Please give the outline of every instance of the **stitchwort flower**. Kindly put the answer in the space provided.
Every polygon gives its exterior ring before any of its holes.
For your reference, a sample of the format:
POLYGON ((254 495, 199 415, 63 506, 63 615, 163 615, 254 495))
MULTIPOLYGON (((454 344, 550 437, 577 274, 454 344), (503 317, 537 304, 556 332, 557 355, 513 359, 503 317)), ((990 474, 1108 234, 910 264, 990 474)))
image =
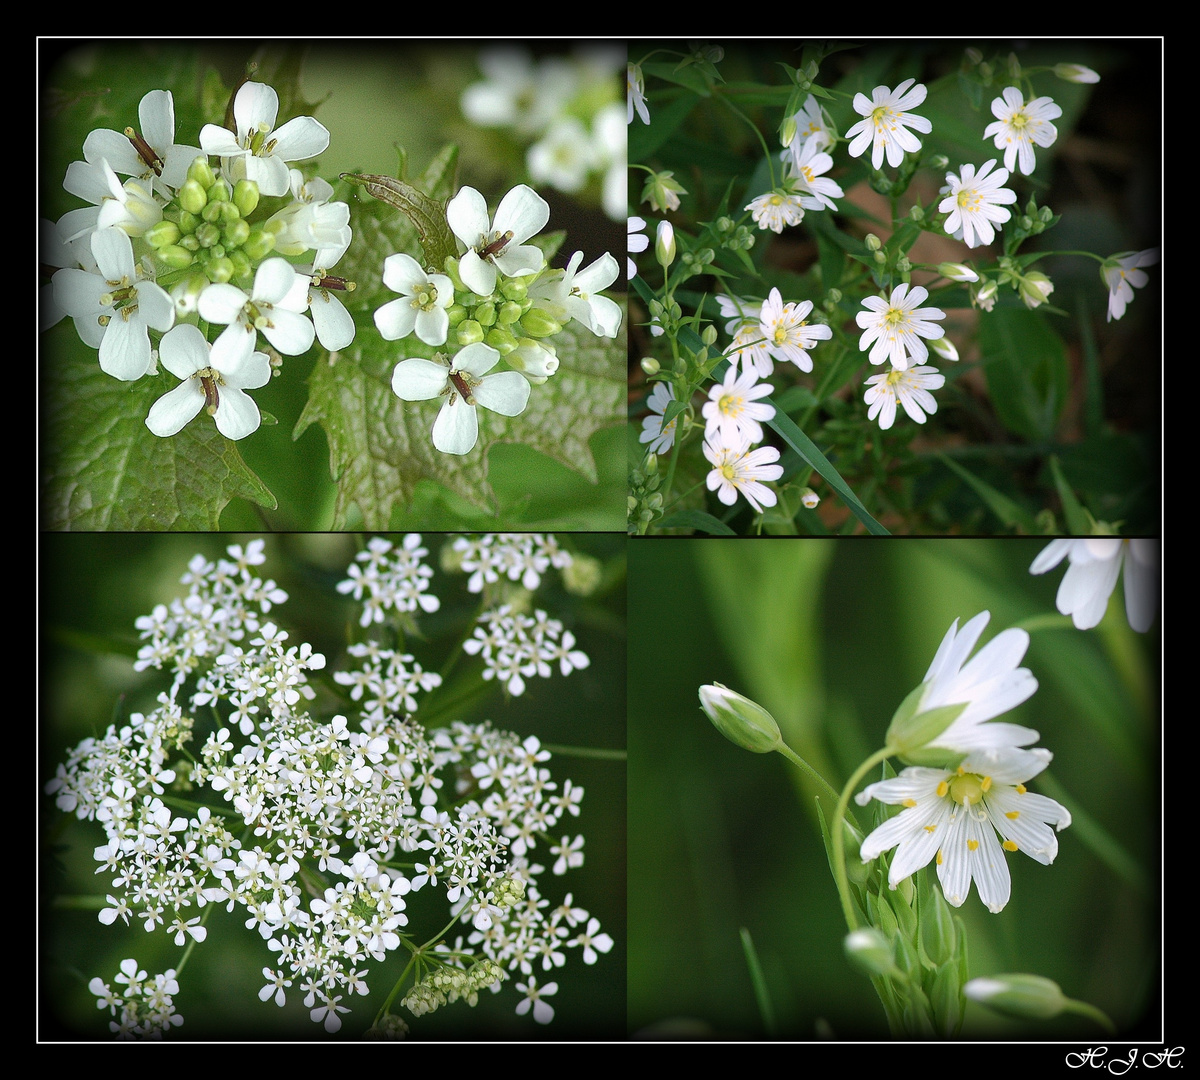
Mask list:
POLYGON ((1123 569, 1126 613, 1131 628, 1139 632, 1148 631, 1158 609, 1158 541, 1150 539, 1125 539, 1113 536, 1093 536, 1082 538, 1053 540, 1036 558, 1030 568, 1032 574, 1042 574, 1057 566, 1066 557, 1069 563, 1056 597, 1056 606, 1061 614, 1070 615, 1076 628, 1089 629, 1098 625, 1104 616, 1118 577, 1123 569))
POLYGON ((998 118, 984 129, 984 139, 994 137, 995 148, 1004 152, 1004 167, 1011 172, 1016 164, 1022 174, 1028 175, 1033 172, 1035 165, 1034 145, 1049 147, 1057 138, 1057 128, 1050 122, 1062 115, 1062 109, 1048 97, 1038 97, 1026 103, 1020 88, 1011 85, 1003 91, 1001 96, 991 102, 991 112, 998 118))
POLYGON ((925 288, 902 283, 894 288, 889 298, 869 296, 862 300, 865 310, 856 314, 856 321, 863 330, 859 344, 861 352, 870 349, 868 358, 872 364, 880 364, 889 359, 895 368, 903 370, 909 366, 910 359, 920 363, 928 359, 928 349, 923 339, 939 339, 945 332, 935 322, 946 317, 941 309, 919 307, 929 294, 925 288))
POLYGON ((1017 202, 1016 192, 1003 186, 1008 181, 1009 171, 1004 168, 991 172, 996 159, 990 159, 977 169, 972 165, 963 165, 960 174, 946 173, 947 185, 940 190, 946 196, 938 205, 939 212, 947 214, 944 229, 947 234, 966 243, 968 247, 991 244, 995 237, 995 225, 1002 224, 1011 218, 1011 213, 1004 205, 1017 202))
POLYGON ((929 391, 944 386, 945 378, 932 366, 921 365, 902 369, 897 367, 866 379, 867 388, 863 398, 868 407, 868 420, 878 419, 882 431, 891 428, 895 421, 898 404, 916 423, 924 423, 927 416, 937 412, 937 403, 929 391))
POLYGON ((703 452, 713 467, 706 477, 706 485, 710 491, 715 491, 719 500, 730 507, 735 503, 739 492, 743 495, 757 513, 763 513, 763 507, 776 506, 777 498, 776 493, 760 481, 776 481, 783 475, 783 467, 777 463, 780 456, 778 449, 770 446, 750 449, 751 443, 744 433, 728 438, 719 438, 714 442, 704 441, 703 452))
POLYGON ((891 889, 933 860, 947 902, 956 908, 965 902, 973 881, 981 900, 993 914, 1002 910, 1011 896, 1011 879, 1005 852, 1022 851, 1043 865, 1052 864, 1059 848, 1055 832, 1072 824, 1070 812, 1054 800, 1028 791, 1024 784, 1046 768, 1052 757, 1048 750, 1007 747, 972 752, 954 769, 907 767, 895 778, 871 784, 855 797, 862 807, 873 799, 905 808, 867 835, 859 853, 864 863, 895 847, 887 878, 891 889))
POLYGON ((860 157, 870 145, 872 149, 872 167, 877 170, 881 168, 885 154, 889 165, 894 168, 902 163, 905 151, 915 153, 921 149, 921 143, 912 132, 930 133, 933 126, 928 119, 909 112, 924 102, 927 92, 926 87, 911 78, 903 81, 893 91, 884 85, 876 86, 869 100, 863 93, 856 93, 853 102, 854 110, 864 118, 846 130, 846 138, 850 140, 848 151, 852 157, 860 157))
POLYGON ((1120 318, 1124 315, 1127 305, 1134 297, 1133 288, 1143 288, 1149 281, 1148 275, 1140 268, 1156 264, 1159 259, 1159 248, 1154 248, 1124 255, 1113 256, 1102 265, 1101 275, 1109 291, 1107 321, 1120 318))

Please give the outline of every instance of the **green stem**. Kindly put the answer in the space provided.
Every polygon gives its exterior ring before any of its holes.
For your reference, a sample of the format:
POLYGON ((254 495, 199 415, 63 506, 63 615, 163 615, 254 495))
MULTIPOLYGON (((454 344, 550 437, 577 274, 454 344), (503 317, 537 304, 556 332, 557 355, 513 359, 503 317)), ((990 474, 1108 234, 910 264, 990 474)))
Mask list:
POLYGON ((844 835, 844 819, 851 794, 857 786, 862 777, 872 768, 891 756, 892 751, 885 747, 875 752, 860 764, 847 782, 839 798, 832 825, 832 837, 834 872, 848 929, 852 931, 858 927, 857 918, 853 908, 845 866, 844 835))
POLYGON ((1117 1035, 1117 1030, 1115 1024, 1104 1012, 1089 1003, 1068 998, 1063 1004, 1063 1011, 1073 1013, 1091 1018, 1111 1035, 1117 1035))

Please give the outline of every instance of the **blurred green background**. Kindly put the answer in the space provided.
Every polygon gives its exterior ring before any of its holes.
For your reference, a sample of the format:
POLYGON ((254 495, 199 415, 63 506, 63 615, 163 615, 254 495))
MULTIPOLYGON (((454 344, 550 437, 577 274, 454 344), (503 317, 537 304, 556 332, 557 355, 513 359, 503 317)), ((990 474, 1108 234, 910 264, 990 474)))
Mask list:
MULTIPOLYGON (((94 874, 93 848, 104 840, 100 827, 63 813, 40 791, 69 747, 138 711, 149 710, 170 677, 156 672, 133 673, 132 659, 138 642, 133 620, 186 591, 178 581, 197 552, 212 560, 251 535, 48 535, 42 539, 42 670, 38 777, 41 847, 39 959, 42 1037, 108 1039, 107 1024, 85 986, 95 974, 111 984, 121 960, 132 955, 150 974, 177 965, 183 952, 164 934, 98 923, 95 910, 59 910, 53 903, 58 895, 104 895, 111 880, 94 874)), ((613 938, 616 945, 593 966, 584 965, 578 948, 568 949, 565 968, 534 972, 540 983, 558 980, 554 1021, 546 1027, 513 1013, 520 996, 509 983, 501 994, 483 994, 475 1010, 459 1004, 410 1021, 411 1039, 620 1039, 625 1033, 626 786, 624 761, 568 755, 569 746, 621 751, 625 744, 625 559, 623 535, 580 534, 559 538, 567 549, 596 557, 604 568, 601 587, 587 599, 564 593, 557 570, 546 574, 534 602, 565 623, 592 661, 587 669, 530 680, 523 696, 504 701, 494 692, 467 710, 435 717, 436 695, 423 702, 418 718, 431 725, 489 719, 498 727, 562 748, 548 764, 559 785, 568 778, 585 789, 580 816, 560 822, 560 833, 586 836, 584 865, 560 878, 548 872, 552 861, 542 849, 543 893, 557 906, 569 890, 613 938)), ((240 909, 229 915, 220 905, 209 915, 209 938, 193 950, 175 1003, 186 1022, 169 1039, 358 1039, 403 968, 398 955, 368 966, 369 997, 355 997, 337 1037, 310 1021, 294 988, 284 1009, 258 1000, 262 969, 273 957, 256 933, 245 930, 240 909)), ((335 591, 362 540, 351 535, 269 535, 266 564, 257 569, 289 592, 289 602, 272 610, 296 641, 308 641, 328 658, 316 704, 327 717, 349 709, 332 698, 331 671, 344 663, 343 647, 357 626, 358 606, 335 591)), ((478 599, 466 592, 466 575, 437 571, 431 588, 443 599, 440 611, 420 618, 421 636, 407 645, 426 669, 439 669, 448 644, 468 629, 478 599)), ((462 657, 453 676, 478 679, 479 659, 462 657)), ((449 538, 426 535, 430 566, 449 538)), ((434 906, 441 926, 445 904, 434 906)))
MULTIPOLYGON (((1037 578, 1027 572, 1044 540, 660 540, 631 543, 629 687, 629 1021, 637 1037, 762 1038, 765 1034, 738 932, 748 929, 763 969, 780 1038, 888 1039, 884 1015, 870 983, 843 959, 844 923, 815 818, 814 792, 781 756, 750 754, 721 737, 698 707, 698 686, 719 681, 771 710, 789 744, 839 789, 855 766, 880 745, 894 710, 923 677, 951 621, 992 612, 981 643, 1020 621, 1044 616, 1023 661, 1040 682, 1037 694, 1007 717, 1038 730, 1055 760, 1030 788, 1064 802, 1074 815, 1052 867, 1012 856, 1012 899, 1000 914, 990 914, 973 891, 959 911, 967 926, 971 976, 1027 971, 1057 980, 1065 993, 1106 1010, 1123 1036, 1158 1031, 1160 837, 1159 624, 1143 637, 1128 629, 1119 586, 1100 628, 1079 632, 1054 611, 1055 595, 1064 567, 1037 578)), ((968 1004, 963 1039, 1099 1039, 1093 1023, 1067 1018, 1024 1027, 968 1004)))

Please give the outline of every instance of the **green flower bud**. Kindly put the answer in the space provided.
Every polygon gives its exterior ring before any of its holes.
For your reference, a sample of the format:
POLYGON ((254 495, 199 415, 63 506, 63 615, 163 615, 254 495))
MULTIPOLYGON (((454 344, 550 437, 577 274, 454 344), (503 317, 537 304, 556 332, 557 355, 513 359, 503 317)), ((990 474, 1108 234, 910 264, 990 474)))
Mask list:
POLYGON ((528 291, 528 286, 523 278, 506 278, 500 283, 499 291, 506 299, 520 303, 526 300, 528 291))
POLYGON ((672 223, 664 220, 657 225, 655 248, 656 259, 664 268, 668 268, 674 261, 676 254, 676 245, 672 223))
POLYGON ((233 202, 242 216, 249 217, 258 206, 260 195, 257 182, 247 179, 241 179, 235 185, 232 197, 233 202))
POLYGON ((641 367, 645 374, 652 377, 658 373, 661 365, 657 359, 653 357, 643 357, 640 362, 641 367))
POLYGON ((965 264, 948 262, 939 263, 937 268, 939 273, 950 280, 958 282, 975 282, 979 281, 979 275, 971 268, 965 264))
POLYGON ((1027 308, 1032 309, 1047 301, 1054 288, 1053 284, 1046 275, 1037 271, 1030 271, 1021 281, 1019 287, 1019 293, 1027 308))
POLYGON ((857 966, 870 975, 887 975, 895 970, 890 943, 876 927, 861 927, 847 934, 844 940, 844 947, 847 957, 857 966))
POLYGON ((205 267, 205 274, 212 283, 228 283, 234 275, 236 267, 232 260, 227 257, 210 260, 205 267))
POLYGON ((252 281, 255 266, 243 250, 238 249, 231 252, 228 257, 234 266, 234 279, 241 281, 252 281))
POLYGON ((559 333, 563 326, 543 310, 538 308, 531 308, 520 320, 521 329, 525 335, 535 338, 549 337, 559 333))
POLYGON ((265 258, 274 248, 275 242, 273 234, 263 229, 252 227, 249 237, 240 247, 251 260, 258 262, 265 258))
POLYGON ((143 234, 145 240, 153 248, 157 249, 176 244, 182 234, 177 224, 169 220, 165 219, 158 222, 143 234))
POLYGON ((189 178, 180 188, 177 194, 177 199, 181 207, 186 211, 192 214, 199 215, 204 209, 207 203, 206 189, 197 180, 189 178))
POLYGON ((460 345, 466 345, 484 341, 485 333, 482 326, 475 319, 466 319, 461 322, 456 329, 456 337, 460 345))
POLYGON ((519 346, 518 340, 508 329, 500 327, 493 327, 486 332, 485 340, 486 344, 500 352, 502 356, 507 356, 515 351, 519 346))
POLYGON ((701 334, 701 339, 706 347, 715 344, 718 334, 716 327, 712 324, 707 324, 701 334))
POLYGON ((507 300, 501 304, 497 311, 497 323, 502 326, 509 326, 517 322, 521 317, 523 313, 523 307, 521 303, 513 300, 507 300))
POLYGON ((456 303, 450 305, 446 310, 449 321, 449 327, 454 328, 467 317, 467 309, 461 304, 456 303))
POLYGON ((227 181, 223 178, 218 178, 214 182, 207 190, 207 195, 210 202, 215 201, 229 201, 232 196, 232 191, 227 181))
POLYGON ((1049 1019, 1057 1016, 1063 1011, 1067 1000, 1058 985, 1051 980, 1037 975, 1018 973, 972 979, 962 988, 966 997, 998 1013, 1016 1018, 1049 1019))
POLYGON ((207 156, 201 155, 193 159, 187 170, 187 180, 193 180, 206 190, 215 182, 216 176, 210 164, 207 156))
POLYGON ((204 221, 210 223, 220 223, 223 219, 223 204, 220 202, 215 202, 210 199, 206 204, 200 214, 204 221))
POLYGON ((193 235, 186 235, 182 236, 179 242, 180 246, 193 253, 200 250, 200 244, 197 238, 193 235))
POLYGON ((224 231, 224 243, 227 248, 239 248, 250 238, 251 226, 243 219, 239 218, 227 225, 224 231))
POLYGON ((1083 84, 1092 84, 1100 81, 1100 76, 1093 70, 1082 65, 1066 63, 1061 63, 1054 66, 1054 74, 1061 79, 1071 82, 1083 84))
POLYGON ((716 729, 737 745, 756 753, 767 753, 776 750, 783 742, 777 723, 769 713, 755 702, 719 684, 701 686, 699 693, 702 708, 716 729))
POLYGON ((957 933, 953 914, 940 888, 933 886, 929 875, 922 875, 923 882, 919 915, 919 935, 922 948, 935 964, 945 963, 954 956, 957 948, 957 933))
POLYGON ((196 231, 195 236, 199 244, 203 248, 211 248, 220 242, 221 238, 221 231, 216 225, 209 222, 204 222, 196 231))
POLYGON ((194 259, 194 255, 184 247, 177 245, 168 245, 158 249, 155 254, 156 258, 164 265, 172 269, 184 269, 191 265, 194 259))
POLYGON ((878 252, 882 246, 880 238, 874 234, 868 233, 864 239, 864 243, 868 251, 874 252, 878 252))
POLYGON ((474 312, 474 317, 482 326, 489 327, 494 325, 496 321, 496 308, 495 304, 490 302, 477 305, 474 312))

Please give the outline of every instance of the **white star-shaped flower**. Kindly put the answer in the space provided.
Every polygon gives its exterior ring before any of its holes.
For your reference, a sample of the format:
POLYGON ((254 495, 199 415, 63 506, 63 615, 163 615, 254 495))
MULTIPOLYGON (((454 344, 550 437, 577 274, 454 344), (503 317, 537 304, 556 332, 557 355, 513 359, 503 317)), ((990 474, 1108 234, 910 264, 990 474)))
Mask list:
POLYGON ((468 248, 459 260, 459 273, 464 283, 478 295, 487 297, 495 290, 498 271, 512 277, 534 274, 543 267, 544 256, 540 248, 524 243, 545 226, 549 218, 549 205, 528 185, 517 185, 504 196, 493 219, 489 220, 486 202, 481 192, 464 186, 446 206, 447 221, 452 231, 468 248))
POLYGON ((395 367, 392 378, 392 391, 404 401, 416 401, 447 397, 432 428, 433 446, 444 453, 466 454, 475 446, 478 436, 477 405, 506 416, 516 416, 526 408, 531 385, 519 371, 509 371, 487 374, 501 359, 498 351, 483 343, 474 343, 464 347, 451 360, 411 358, 400 361, 395 367))
POLYGON ((939 212, 947 214, 944 229, 947 234, 971 247, 990 244, 995 238, 995 226, 1011 219, 1011 213, 1004 205, 1017 202, 1016 192, 1003 186, 1009 180, 1009 171, 1003 168, 991 172, 996 159, 990 159, 977 169, 971 164, 963 165, 960 174, 947 173, 947 185, 940 190, 946 196, 938 205, 939 212))
POLYGON ((845 137, 851 141, 847 151, 853 157, 860 157, 868 147, 872 146, 872 167, 877 170, 881 168, 886 153, 888 163, 893 169, 902 163, 905 152, 918 152, 922 144, 908 129, 925 133, 931 132, 932 124, 928 119, 906 111, 920 105, 925 99, 927 91, 923 84, 913 85, 916 80, 909 78, 892 90, 883 85, 874 87, 870 100, 862 93, 856 93, 853 102, 854 110, 863 118, 847 130, 845 137))
POLYGON ((985 127, 984 139, 993 137, 996 149, 1003 151, 1005 168, 1012 172, 1015 163, 1023 175, 1031 175, 1035 166, 1034 145, 1049 147, 1057 139, 1057 128, 1050 122, 1062 115, 1062 109, 1048 97, 1038 97, 1026 103, 1020 88, 1011 85, 1003 91, 1001 96, 991 102, 991 111, 998 119, 985 127))
POLYGON ((895 847, 887 877, 891 889, 933 860, 935 864, 946 902, 957 908, 965 902, 973 881, 983 902, 993 914, 1003 909, 1011 896, 1011 879, 1004 852, 1022 851, 1043 865, 1052 864, 1059 848, 1055 831, 1071 825, 1071 813, 1054 800, 1028 791, 1024 784, 1046 768, 1052 756, 1048 750, 1008 748, 972 752, 954 770, 923 767, 907 767, 895 778, 871 784, 855 797, 860 806, 874 800, 906 808, 871 832, 861 844, 860 855, 864 863, 895 847))
POLYGON ((1157 264, 1159 257, 1159 249, 1153 248, 1122 256, 1115 256, 1105 262, 1101 269, 1101 274, 1109 291, 1107 321, 1120 318, 1124 315, 1127 304, 1134 298, 1133 288, 1142 288, 1148 283, 1149 277, 1140 267, 1157 264))
POLYGON ((937 402, 928 391, 944 386, 945 379, 935 367, 922 365, 903 369, 897 368, 872 376, 866 380, 867 389, 864 396, 865 403, 869 406, 868 420, 878 419, 881 429, 888 430, 896 419, 898 403, 916 423, 924 423, 927 414, 931 415, 937 411, 937 402))
POLYGON ((861 352, 870 349, 869 359, 872 364, 880 364, 889 358, 894 367, 902 370, 908 367, 910 358, 920 363, 928 358, 928 349, 922 339, 936 339, 944 336, 944 330, 933 321, 944 319, 946 314, 940 309, 919 307, 928 295, 924 287, 902 283, 894 288, 889 298, 869 296, 862 301, 865 310, 856 314, 856 322, 863 331, 859 345, 861 352))

